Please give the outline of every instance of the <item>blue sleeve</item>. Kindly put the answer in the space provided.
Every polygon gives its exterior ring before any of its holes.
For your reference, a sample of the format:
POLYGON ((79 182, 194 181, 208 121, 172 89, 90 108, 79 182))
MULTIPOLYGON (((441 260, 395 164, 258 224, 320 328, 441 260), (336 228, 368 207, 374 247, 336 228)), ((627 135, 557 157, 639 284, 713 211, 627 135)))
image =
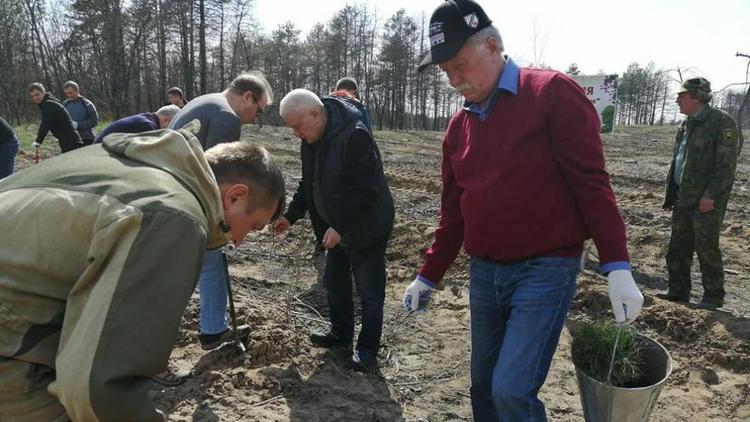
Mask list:
POLYGON ((601 265, 601 272, 605 275, 612 271, 619 270, 626 270, 631 271, 631 267, 628 261, 614 261, 612 262, 605 263, 601 265))
POLYGON ((78 129, 92 129, 97 125, 99 120, 97 111, 94 105, 90 100, 84 99, 83 104, 86 111, 86 119, 77 122, 78 124, 78 129))

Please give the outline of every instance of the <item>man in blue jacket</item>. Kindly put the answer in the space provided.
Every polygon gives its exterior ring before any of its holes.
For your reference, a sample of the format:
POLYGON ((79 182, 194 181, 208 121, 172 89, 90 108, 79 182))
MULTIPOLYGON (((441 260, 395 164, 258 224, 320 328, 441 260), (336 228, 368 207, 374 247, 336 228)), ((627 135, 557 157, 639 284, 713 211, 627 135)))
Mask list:
POLYGON ((67 99, 62 103, 70 115, 72 120, 73 126, 78 132, 84 144, 89 145, 93 143, 96 137, 93 129, 98 124, 99 120, 97 111, 93 103, 79 94, 79 85, 73 81, 68 81, 63 85, 65 94, 67 99))
POLYGON ((313 344, 320 347, 349 347, 353 341, 354 323, 352 289, 352 274, 361 301, 362 327, 350 364, 356 369, 369 369, 377 366, 377 356, 382 330, 386 275, 385 268, 385 250, 393 227, 394 211, 393 200, 384 174, 381 156, 364 116, 356 101, 346 98, 331 96, 319 97, 310 91, 296 88, 281 100, 280 113, 285 122, 301 140, 302 180, 286 212, 274 226, 274 233, 282 233, 308 211, 316 235, 328 252, 323 280, 329 306, 331 326, 330 331, 312 334, 310 338, 313 344))

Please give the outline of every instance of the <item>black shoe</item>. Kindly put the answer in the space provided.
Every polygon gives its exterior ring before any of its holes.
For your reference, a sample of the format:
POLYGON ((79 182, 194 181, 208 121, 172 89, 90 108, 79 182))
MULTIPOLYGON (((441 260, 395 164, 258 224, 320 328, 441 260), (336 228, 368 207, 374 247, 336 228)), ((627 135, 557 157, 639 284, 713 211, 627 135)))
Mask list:
POLYGON ((348 366, 357 371, 361 371, 365 372, 370 371, 377 369, 377 356, 369 352, 365 351, 361 349, 355 349, 348 366))
MULTIPOLYGON (((230 328, 229 328, 220 333, 214 334, 199 334, 199 340, 202 350, 213 350, 225 343, 235 339, 235 332, 230 328)), ((242 325, 237 328, 236 337, 242 340, 248 337, 250 330, 249 325, 242 325)))
POLYGON ((310 334, 309 338, 313 345, 317 347, 328 348, 350 348, 352 344, 352 340, 342 338, 330 331, 323 333, 316 333, 310 334))
POLYGON ((715 310, 723 306, 723 303, 711 300, 706 299, 704 298, 701 302, 697 304, 697 308, 709 310, 715 310))
POLYGON ((658 293, 657 292, 656 297, 672 302, 679 303, 688 303, 689 301, 689 297, 684 297, 675 295, 671 293, 658 293))

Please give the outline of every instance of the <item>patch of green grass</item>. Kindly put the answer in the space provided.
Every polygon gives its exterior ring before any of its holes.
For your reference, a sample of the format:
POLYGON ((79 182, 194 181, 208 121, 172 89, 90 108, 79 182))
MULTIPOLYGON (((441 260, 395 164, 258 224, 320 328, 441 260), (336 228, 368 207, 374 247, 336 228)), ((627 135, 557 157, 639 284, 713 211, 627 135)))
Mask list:
MULTIPOLYGON (((19 141, 21 150, 31 148, 31 145, 36 138, 38 131, 39 123, 26 123, 19 125, 14 125, 13 128, 19 141)), ((49 132, 43 144, 43 148, 51 145, 56 144, 56 139, 52 136, 51 132, 49 132)), ((98 133, 106 127, 111 121, 100 122, 96 127, 94 132, 98 133)))
MULTIPOLYGON (((572 358, 576 367, 584 373, 600 382, 607 383, 608 374, 619 326, 611 321, 598 321, 584 324, 573 332, 572 347, 572 358)), ((642 358, 636 332, 631 326, 623 326, 619 336, 611 378, 612 385, 619 387, 627 387, 637 381, 642 375, 640 368, 642 364, 642 358)))

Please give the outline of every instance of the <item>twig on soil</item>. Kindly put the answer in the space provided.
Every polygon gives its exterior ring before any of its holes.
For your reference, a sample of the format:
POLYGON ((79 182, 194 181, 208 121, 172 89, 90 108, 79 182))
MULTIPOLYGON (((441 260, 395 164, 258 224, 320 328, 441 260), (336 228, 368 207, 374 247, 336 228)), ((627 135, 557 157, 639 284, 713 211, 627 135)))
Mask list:
POLYGON ((299 304, 308 308, 311 310, 322 319, 325 319, 313 306, 303 301, 299 298, 299 295, 296 295, 294 298, 299 304))
POLYGON ((324 324, 328 324, 328 322, 322 319, 307 316, 298 312, 293 311, 291 314, 296 317, 312 321, 317 322, 324 324))
POLYGON ((276 396, 275 396, 263 401, 256 403, 252 404, 253 407, 259 407, 283 397, 283 395, 281 394, 276 396))

